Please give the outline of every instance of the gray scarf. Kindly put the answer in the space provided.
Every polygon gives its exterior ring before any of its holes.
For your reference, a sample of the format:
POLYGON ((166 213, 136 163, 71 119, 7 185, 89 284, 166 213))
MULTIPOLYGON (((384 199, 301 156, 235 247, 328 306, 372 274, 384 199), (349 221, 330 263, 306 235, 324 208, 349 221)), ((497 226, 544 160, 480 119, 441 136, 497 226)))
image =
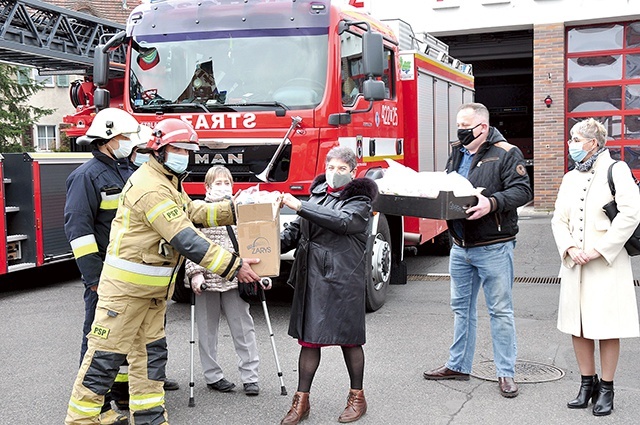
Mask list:
POLYGON ((600 149, 584 162, 576 162, 575 164, 575 168, 579 171, 584 172, 588 171, 592 168, 593 164, 596 160, 599 155, 600 154, 606 150, 606 149, 607 148, 603 147, 600 149))

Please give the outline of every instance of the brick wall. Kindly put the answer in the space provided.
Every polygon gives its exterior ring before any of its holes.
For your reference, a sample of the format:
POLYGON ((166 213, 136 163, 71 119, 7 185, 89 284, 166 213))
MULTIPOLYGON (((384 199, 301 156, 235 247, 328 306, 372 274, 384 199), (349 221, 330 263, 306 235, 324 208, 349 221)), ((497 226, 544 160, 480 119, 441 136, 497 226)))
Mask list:
POLYGON ((43 0, 49 3, 61 7, 85 13, 107 20, 116 22, 124 25, 129 15, 133 9, 141 3, 141 0, 103 0, 99 1, 85 0, 43 0))
POLYGON ((564 44, 565 32, 564 23, 534 25, 533 56, 533 76, 534 80, 533 111, 534 129, 533 133, 534 165, 534 205, 537 210, 548 210, 553 208, 557 193, 565 168, 565 124, 564 120, 565 100, 564 82, 565 76, 564 44), (544 100, 549 95, 554 100, 550 108, 546 106, 544 100))

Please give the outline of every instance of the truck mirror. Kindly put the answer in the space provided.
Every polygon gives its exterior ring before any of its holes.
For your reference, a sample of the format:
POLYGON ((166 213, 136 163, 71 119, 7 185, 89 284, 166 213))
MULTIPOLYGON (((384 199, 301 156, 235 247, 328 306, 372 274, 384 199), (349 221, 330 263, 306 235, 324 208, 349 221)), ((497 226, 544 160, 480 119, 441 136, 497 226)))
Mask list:
POLYGON ((368 76, 371 75, 378 77, 383 75, 384 68, 383 63, 384 59, 383 40, 381 33, 373 33, 368 31, 363 34, 363 68, 364 74, 368 76))
POLYGON ((386 90, 384 82, 379 80, 368 79, 363 82, 363 95, 366 100, 371 101, 382 100, 386 98, 386 90))
POLYGON ((110 95, 109 91, 102 88, 96 88, 94 92, 94 98, 93 102, 97 112, 110 106, 110 95))
POLYGON ((96 47, 94 53, 93 81, 93 83, 98 87, 104 87, 108 84, 109 78, 109 58, 108 51, 105 51, 105 46, 101 44, 96 47))

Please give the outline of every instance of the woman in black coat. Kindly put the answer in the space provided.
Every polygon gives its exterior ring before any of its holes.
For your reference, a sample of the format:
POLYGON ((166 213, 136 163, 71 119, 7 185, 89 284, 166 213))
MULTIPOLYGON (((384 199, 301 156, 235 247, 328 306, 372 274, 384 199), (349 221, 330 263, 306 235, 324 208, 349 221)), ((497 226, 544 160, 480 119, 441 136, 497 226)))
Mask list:
POLYGON ((365 342, 365 296, 367 273, 367 242, 369 237, 372 214, 371 204, 378 192, 376 183, 367 178, 355 179, 357 162, 353 150, 343 147, 336 147, 329 151, 325 160, 326 174, 316 177, 311 187, 311 198, 307 201, 301 201, 289 194, 284 194, 282 203, 296 211, 298 216, 281 234, 282 253, 297 248, 289 282, 295 289, 288 333, 302 345, 299 360, 299 379, 297 391, 293 398, 293 405, 280 424, 287 425, 295 424, 309 416, 309 393, 314 376, 320 362, 321 347, 338 344, 342 349, 350 380, 350 389, 346 408, 339 418, 340 423, 357 421, 366 412, 367 406, 363 393, 364 353, 362 346, 365 342))

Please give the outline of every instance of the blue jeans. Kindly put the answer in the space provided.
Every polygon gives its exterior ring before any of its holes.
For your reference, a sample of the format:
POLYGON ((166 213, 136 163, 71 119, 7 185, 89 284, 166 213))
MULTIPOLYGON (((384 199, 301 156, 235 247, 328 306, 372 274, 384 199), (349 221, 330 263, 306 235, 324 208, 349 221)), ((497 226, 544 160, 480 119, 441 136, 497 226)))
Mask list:
POLYGON ((516 241, 510 241, 480 247, 464 248, 455 245, 451 248, 449 269, 451 277, 451 307, 454 314, 454 341, 450 348, 450 355, 446 367, 457 372, 471 373, 475 349, 477 328, 477 296, 482 286, 490 319, 490 326, 493 344, 494 361, 498 377, 514 377, 517 350, 512 298, 512 289, 514 277, 513 266, 513 251, 516 241))

